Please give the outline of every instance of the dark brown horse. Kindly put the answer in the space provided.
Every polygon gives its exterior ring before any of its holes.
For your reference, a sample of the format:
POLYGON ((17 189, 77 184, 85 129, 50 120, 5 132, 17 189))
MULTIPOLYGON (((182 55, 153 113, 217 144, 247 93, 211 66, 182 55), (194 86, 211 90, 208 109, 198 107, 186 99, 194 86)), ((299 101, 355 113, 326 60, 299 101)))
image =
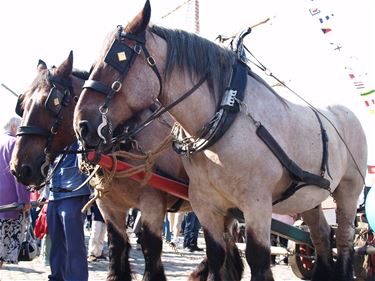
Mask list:
MULTIPOLYGON (((59 153, 76 139, 73 129, 73 112, 83 84, 84 73, 72 72, 73 59, 72 52, 67 59, 58 67, 49 69, 43 61, 39 61, 37 69, 37 75, 30 87, 19 98, 18 110, 22 117, 22 126, 19 132, 11 163, 11 170, 18 180, 25 184, 38 186, 43 183, 49 165, 59 153)), ((98 202, 108 227, 110 246, 110 265, 107 280, 131 280, 131 272, 128 259, 130 246, 126 231, 125 222, 128 209, 134 206, 142 211, 143 231, 141 241, 142 248, 145 258, 145 271, 143 280, 156 281, 166 280, 161 260, 162 242, 162 226, 164 217, 168 208, 172 206, 179 199, 147 186, 141 187, 139 183, 127 178, 114 178, 113 181, 102 187, 109 191, 98 202)), ((170 149, 163 152, 156 161, 156 166, 167 174, 187 181, 180 159, 170 149)), ((164 122, 170 122, 166 119, 150 128, 142 134, 145 138, 138 143, 141 148, 147 151, 153 148, 155 143, 155 138, 159 141, 169 133, 169 127, 164 122), (153 136, 147 140, 147 135, 153 136)), ((181 210, 190 210, 190 205, 184 200, 181 210)))
POLYGON ((251 280, 274 280, 270 267, 270 232, 272 212, 281 214, 300 213, 310 229, 317 256, 317 267, 313 280, 325 281, 336 280, 353 280, 353 224, 356 212, 356 203, 363 186, 367 163, 367 148, 365 134, 358 119, 349 109, 339 105, 318 109, 295 104, 281 98, 243 63, 242 53, 225 49, 201 37, 179 30, 173 30, 156 26, 149 26, 151 8, 148 0, 143 10, 124 28, 119 26, 110 34, 90 76, 91 82, 87 83, 75 110, 74 129, 87 147, 95 147, 100 151, 106 149, 113 139, 107 124, 115 127, 144 110, 158 99, 179 124, 174 131, 176 148, 184 155, 183 162, 190 179, 189 190, 189 200, 205 231, 208 263, 208 280, 241 280, 228 276, 224 266, 231 255, 226 246, 225 222, 231 209, 238 208, 244 212, 247 237, 246 258, 251 270, 251 280), (337 202, 338 228, 336 238, 338 253, 337 263, 333 266, 331 246, 331 230, 322 212, 321 204, 331 194, 337 202), (237 112, 236 118, 226 118, 237 112), (232 122, 231 126, 226 126, 228 120, 232 122), (224 130, 225 134, 215 134, 224 130))

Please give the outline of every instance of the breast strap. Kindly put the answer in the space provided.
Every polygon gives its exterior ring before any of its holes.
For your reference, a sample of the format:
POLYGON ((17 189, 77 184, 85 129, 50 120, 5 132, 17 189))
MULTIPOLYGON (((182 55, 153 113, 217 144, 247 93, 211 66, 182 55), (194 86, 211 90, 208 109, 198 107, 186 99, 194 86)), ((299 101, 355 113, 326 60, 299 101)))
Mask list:
POLYGON ((297 164, 292 160, 291 160, 285 152, 269 132, 264 126, 260 124, 257 128, 256 133, 258 136, 267 146, 280 162, 283 167, 287 170, 292 180, 292 182, 289 187, 285 190, 279 199, 273 202, 273 206, 274 205, 288 198, 293 195, 296 191, 305 186, 310 185, 314 185, 324 189, 330 192, 330 181, 324 178, 324 172, 328 166, 327 164, 328 160, 328 153, 327 144, 328 140, 327 136, 320 119, 317 114, 320 125, 322 133, 323 147, 323 154, 321 166, 321 175, 317 175, 304 170, 297 164))

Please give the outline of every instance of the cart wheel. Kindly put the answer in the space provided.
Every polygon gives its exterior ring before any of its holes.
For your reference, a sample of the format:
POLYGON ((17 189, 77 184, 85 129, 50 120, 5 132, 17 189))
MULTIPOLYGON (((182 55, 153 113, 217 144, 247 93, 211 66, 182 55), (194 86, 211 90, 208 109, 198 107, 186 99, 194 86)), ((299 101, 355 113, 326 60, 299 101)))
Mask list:
MULTIPOLYGON (((289 240, 288 244, 288 248, 294 251, 294 255, 289 257, 289 262, 293 272, 297 277, 303 280, 310 280, 314 273, 316 267, 316 263, 315 250, 309 246, 302 244, 298 244, 294 242, 289 240)), ((308 226, 304 225, 303 221, 296 221, 294 225, 299 228, 306 230, 308 230, 308 226)))

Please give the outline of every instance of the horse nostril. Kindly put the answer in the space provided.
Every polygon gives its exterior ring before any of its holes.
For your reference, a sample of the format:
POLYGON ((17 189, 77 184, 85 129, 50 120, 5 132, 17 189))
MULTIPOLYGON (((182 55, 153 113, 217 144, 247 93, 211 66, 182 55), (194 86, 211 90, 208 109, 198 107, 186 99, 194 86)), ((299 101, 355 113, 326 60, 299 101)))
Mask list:
POLYGON ((15 177, 17 178, 17 173, 15 169, 13 167, 11 170, 11 174, 15 177))
POLYGON ((20 169, 19 174, 19 178, 22 180, 27 180, 31 178, 32 176, 32 169, 29 165, 25 164, 23 164, 20 169))
POLYGON ((87 120, 84 120, 79 122, 79 134, 81 137, 81 138, 85 139, 89 133, 89 124, 87 120))

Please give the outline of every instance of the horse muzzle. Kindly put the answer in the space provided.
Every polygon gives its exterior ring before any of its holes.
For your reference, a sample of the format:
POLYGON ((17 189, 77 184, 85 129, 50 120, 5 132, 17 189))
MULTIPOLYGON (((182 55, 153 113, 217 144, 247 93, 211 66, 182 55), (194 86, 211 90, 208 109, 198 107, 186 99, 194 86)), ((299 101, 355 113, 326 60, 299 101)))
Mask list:
POLYGON ((83 120, 78 123, 78 127, 76 130, 78 137, 82 144, 85 149, 95 149, 96 151, 103 152, 109 151, 112 146, 110 124, 106 124, 103 126, 99 125, 98 127, 94 127, 88 120, 83 120))
MULTIPOLYGON (((42 175, 41 170, 42 164, 44 160, 38 160, 37 166, 30 163, 20 163, 17 165, 12 165, 11 172, 17 179, 18 181, 27 186, 31 186, 32 185, 37 186, 41 185, 44 181, 45 177, 42 175)), ((46 171, 44 172, 48 172, 48 167, 46 167, 46 171)))

